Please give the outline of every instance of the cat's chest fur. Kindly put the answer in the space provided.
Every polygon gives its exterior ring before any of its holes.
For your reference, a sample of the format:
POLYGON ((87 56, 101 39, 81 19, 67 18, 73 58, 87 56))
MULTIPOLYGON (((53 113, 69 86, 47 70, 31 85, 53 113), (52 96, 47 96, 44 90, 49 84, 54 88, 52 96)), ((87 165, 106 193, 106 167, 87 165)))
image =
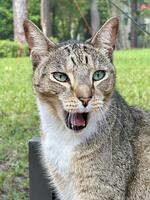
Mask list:
POLYGON ((80 143, 81 139, 75 139, 74 136, 69 131, 67 132, 62 125, 54 116, 50 114, 46 104, 41 104, 38 100, 39 113, 40 111, 41 125, 42 131, 44 132, 43 136, 41 139, 41 146, 46 165, 53 165, 58 171, 62 176, 65 176, 68 171, 69 173, 70 162, 73 155, 73 152, 76 146, 80 143))
MULTIPOLYGON (((69 173, 69 168, 71 159, 73 155, 73 151, 76 145, 77 144, 71 143, 73 144, 69 143, 69 145, 64 139, 60 138, 59 137, 56 141, 56 138, 49 135, 46 135, 41 142, 42 146, 43 153, 45 158, 48 163, 47 164, 53 165, 58 171, 62 176, 65 176, 68 171, 69 173)), ((64 134, 64 133, 60 131, 56 132, 53 128, 49 128, 49 133, 51 133, 53 132, 58 135, 60 134, 64 134)))

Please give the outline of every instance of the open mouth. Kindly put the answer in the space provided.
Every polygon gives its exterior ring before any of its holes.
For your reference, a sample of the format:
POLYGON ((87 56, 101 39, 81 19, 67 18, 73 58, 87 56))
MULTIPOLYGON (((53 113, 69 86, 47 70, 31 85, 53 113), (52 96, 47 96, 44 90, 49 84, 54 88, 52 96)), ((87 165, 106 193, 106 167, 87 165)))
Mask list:
POLYGON ((87 125, 88 117, 88 113, 73 113, 65 112, 65 119, 67 127, 75 131, 78 131, 86 127, 87 125))

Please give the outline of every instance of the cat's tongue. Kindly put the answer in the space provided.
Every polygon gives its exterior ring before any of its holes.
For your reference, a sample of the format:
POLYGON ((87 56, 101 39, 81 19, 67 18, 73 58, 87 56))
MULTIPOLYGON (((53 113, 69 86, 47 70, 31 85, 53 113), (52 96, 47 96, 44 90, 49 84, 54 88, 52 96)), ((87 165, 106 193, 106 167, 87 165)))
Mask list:
POLYGON ((70 119, 71 125, 76 126, 80 126, 84 127, 86 124, 86 119, 85 121, 83 113, 74 113, 76 114, 71 114, 70 119))

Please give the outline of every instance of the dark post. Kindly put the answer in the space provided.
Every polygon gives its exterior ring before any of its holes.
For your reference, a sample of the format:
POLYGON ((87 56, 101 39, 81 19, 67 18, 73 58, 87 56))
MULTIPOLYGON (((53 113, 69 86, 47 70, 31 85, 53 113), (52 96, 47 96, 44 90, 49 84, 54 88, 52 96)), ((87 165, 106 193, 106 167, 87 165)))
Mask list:
POLYGON ((39 138, 33 138, 33 139, 29 141, 29 175, 30 193, 30 200, 56 200, 54 189, 51 187, 49 182, 47 178, 46 177, 45 170, 42 165, 41 162, 39 148, 40 143, 39 142, 39 138))

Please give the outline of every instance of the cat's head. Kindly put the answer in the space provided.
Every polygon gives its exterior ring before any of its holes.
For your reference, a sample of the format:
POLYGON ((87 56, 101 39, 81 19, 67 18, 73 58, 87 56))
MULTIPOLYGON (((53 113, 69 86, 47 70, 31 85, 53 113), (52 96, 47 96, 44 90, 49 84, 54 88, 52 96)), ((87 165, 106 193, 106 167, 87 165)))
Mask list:
POLYGON ((90 39, 84 43, 73 41, 69 41, 65 43, 55 44, 46 37, 43 34, 31 21, 27 20, 24 23, 25 33, 30 50, 30 55, 33 65, 33 86, 37 96, 41 99, 41 101, 47 102, 51 108, 52 113, 56 116, 70 129, 78 131, 86 127, 90 117, 90 113, 94 112, 98 112, 104 108, 105 106, 109 104, 114 88, 115 82, 115 70, 112 61, 112 56, 115 45, 118 28, 118 19, 114 17, 107 21, 97 33, 90 39))

